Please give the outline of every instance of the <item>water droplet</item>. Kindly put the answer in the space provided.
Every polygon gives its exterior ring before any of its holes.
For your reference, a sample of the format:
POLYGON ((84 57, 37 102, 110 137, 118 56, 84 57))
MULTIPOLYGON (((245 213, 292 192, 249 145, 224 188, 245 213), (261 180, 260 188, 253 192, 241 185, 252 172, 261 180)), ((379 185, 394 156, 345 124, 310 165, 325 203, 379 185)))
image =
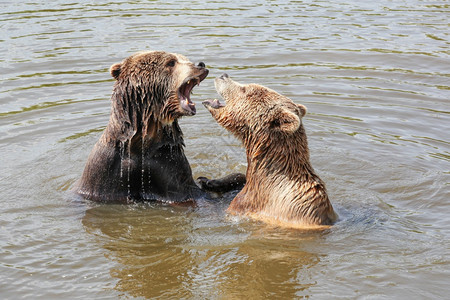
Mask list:
POLYGON ((144 145, 145 141, 144 140, 144 134, 142 135, 141 148, 141 183, 142 193, 142 197, 145 198, 146 191, 145 190, 144 173, 145 173, 144 158, 145 160, 144 145))
POLYGON ((132 140, 131 136, 128 141, 127 150, 128 155, 127 170, 127 181, 128 193, 128 197, 132 196, 131 195, 130 177, 131 165, 131 138, 132 140))

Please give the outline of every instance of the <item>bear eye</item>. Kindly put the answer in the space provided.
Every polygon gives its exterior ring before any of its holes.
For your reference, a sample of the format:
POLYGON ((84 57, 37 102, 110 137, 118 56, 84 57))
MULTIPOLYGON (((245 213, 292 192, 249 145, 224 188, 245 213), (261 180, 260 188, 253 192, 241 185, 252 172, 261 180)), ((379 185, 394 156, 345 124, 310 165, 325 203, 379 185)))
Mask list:
POLYGON ((168 68, 169 67, 171 67, 175 66, 176 62, 177 61, 173 59, 171 60, 167 63, 168 68))

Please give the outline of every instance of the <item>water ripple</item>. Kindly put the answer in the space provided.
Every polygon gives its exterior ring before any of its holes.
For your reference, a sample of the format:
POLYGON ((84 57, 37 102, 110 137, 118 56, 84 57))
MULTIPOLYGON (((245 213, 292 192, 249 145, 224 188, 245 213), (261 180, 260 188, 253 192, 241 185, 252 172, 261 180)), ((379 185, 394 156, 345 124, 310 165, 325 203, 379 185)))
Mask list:
POLYGON ((66 2, 57 0, 51 3, 4 1, 0 17, 0 158, 1 174, 0 266, 3 298, 110 298, 125 297, 158 298, 331 298, 337 295, 346 298, 444 298, 448 290, 448 238, 450 142, 448 136, 450 120, 448 15, 450 8, 446 1, 267 1, 138 1, 66 2), (331 200, 340 216, 339 222, 326 232, 303 232, 270 227, 249 220, 226 217, 225 210, 233 195, 227 195, 213 203, 203 202, 196 209, 154 205, 120 206, 98 205, 82 202, 68 191, 81 173, 90 150, 107 124, 113 80, 108 71, 110 66, 137 51, 155 49, 182 53, 194 61, 205 61, 211 74, 195 91, 193 98, 198 105, 198 115, 179 121, 185 134, 186 152, 195 176, 219 177, 232 172, 246 172, 245 152, 238 141, 214 122, 207 111, 198 104, 202 99, 218 97, 213 86, 213 78, 225 72, 242 83, 256 82, 270 87, 309 108, 303 123, 306 128, 314 167, 327 184, 331 200))

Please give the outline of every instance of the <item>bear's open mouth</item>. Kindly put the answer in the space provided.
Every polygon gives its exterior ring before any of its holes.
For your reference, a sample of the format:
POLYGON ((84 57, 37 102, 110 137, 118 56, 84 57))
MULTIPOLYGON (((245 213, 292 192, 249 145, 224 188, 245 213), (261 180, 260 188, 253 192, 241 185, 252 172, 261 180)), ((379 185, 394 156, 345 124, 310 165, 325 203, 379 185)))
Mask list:
POLYGON ((206 78, 208 72, 207 72, 195 77, 189 77, 185 79, 181 85, 178 90, 178 97, 180 102, 180 106, 186 111, 188 115, 194 115, 196 114, 196 110, 195 103, 191 101, 190 96, 192 92, 193 88, 206 78))
POLYGON ((225 107, 225 104, 222 104, 218 99, 214 99, 214 100, 209 99, 204 101, 203 100, 202 104, 207 107, 210 107, 214 109, 218 109, 222 107, 225 107))

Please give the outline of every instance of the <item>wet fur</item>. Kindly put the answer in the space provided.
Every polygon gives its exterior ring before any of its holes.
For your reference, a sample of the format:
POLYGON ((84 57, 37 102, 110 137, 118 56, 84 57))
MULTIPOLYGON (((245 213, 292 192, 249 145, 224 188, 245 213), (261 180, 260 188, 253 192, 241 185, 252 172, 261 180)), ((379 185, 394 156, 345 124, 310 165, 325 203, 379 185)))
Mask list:
POLYGON ((329 200, 324 183, 315 173, 310 163, 308 146, 306 134, 301 120, 306 113, 306 108, 302 105, 293 103, 290 99, 262 86, 254 84, 248 85, 242 85, 225 76, 216 79, 216 89, 227 102, 226 106, 217 108, 212 107, 209 100, 204 103, 218 123, 236 135, 244 144, 246 151, 248 165, 246 175, 247 183, 230 204, 228 211, 233 214, 246 215, 269 222, 292 227, 313 227, 333 224, 337 217, 329 200))
MULTIPOLYGON (((110 72, 116 80, 111 98, 111 113, 109 123, 91 152, 81 178, 74 188, 75 192, 90 200, 105 202, 126 202, 138 200, 155 200, 169 202, 183 202, 205 196, 205 192, 195 184, 189 163, 184 153, 183 135, 177 120, 184 115, 193 115, 181 108, 177 90, 186 78, 195 77, 206 77, 208 70, 202 65, 195 66, 182 55, 157 51, 138 53, 111 67, 110 72)), ((222 189, 242 187, 243 183, 238 184, 227 179, 220 182, 222 189)))

